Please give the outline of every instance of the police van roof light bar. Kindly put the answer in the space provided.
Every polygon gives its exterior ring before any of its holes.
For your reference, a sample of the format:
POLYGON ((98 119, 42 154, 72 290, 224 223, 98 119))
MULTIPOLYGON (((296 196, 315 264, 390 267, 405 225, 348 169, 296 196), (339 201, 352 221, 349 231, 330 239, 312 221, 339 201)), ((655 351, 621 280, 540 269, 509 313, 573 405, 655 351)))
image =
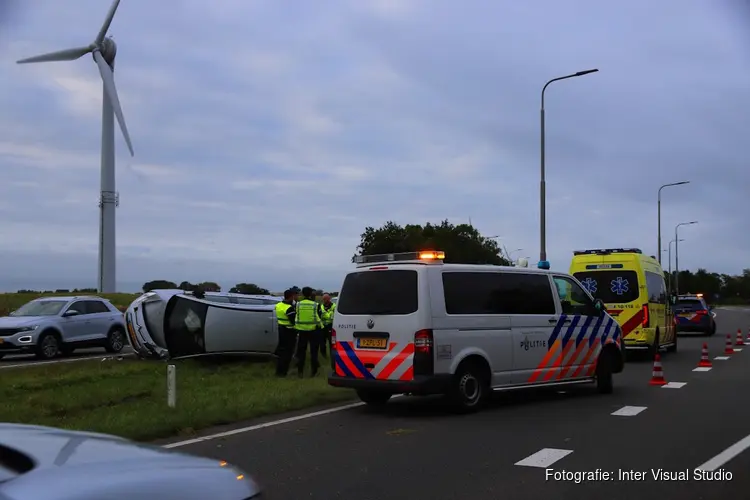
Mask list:
POLYGON ((413 261, 424 262, 442 262, 445 258, 445 253, 442 251, 428 251, 424 251, 395 253, 355 256, 355 263, 359 266, 364 266, 379 263, 389 263, 413 261))
POLYGON ((574 255, 601 255, 617 253, 631 253, 642 254, 641 249, 635 248, 612 248, 610 249, 597 249, 577 250, 573 251, 574 255))

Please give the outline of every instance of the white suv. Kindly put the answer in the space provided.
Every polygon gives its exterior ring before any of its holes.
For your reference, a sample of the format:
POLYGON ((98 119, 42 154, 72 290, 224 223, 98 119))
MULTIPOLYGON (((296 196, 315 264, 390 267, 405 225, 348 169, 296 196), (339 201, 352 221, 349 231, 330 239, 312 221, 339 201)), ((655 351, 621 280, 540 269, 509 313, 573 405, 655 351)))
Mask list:
POLYGON ((569 274, 537 269, 480 265, 443 264, 444 252, 423 252, 358 257, 358 269, 347 275, 342 286, 334 319, 333 343, 334 349, 333 370, 328 379, 330 386, 355 388, 361 400, 372 405, 385 404, 393 394, 408 393, 417 395, 446 394, 461 410, 478 410, 491 390, 499 390, 595 382, 601 394, 613 391, 613 374, 623 370, 620 328, 601 302, 594 300, 578 281, 569 274))

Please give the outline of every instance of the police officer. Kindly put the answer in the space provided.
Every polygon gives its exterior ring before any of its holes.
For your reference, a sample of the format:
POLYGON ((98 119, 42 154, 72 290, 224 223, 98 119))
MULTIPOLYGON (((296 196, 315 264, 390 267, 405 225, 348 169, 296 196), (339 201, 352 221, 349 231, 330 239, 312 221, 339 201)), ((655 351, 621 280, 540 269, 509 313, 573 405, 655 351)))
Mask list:
POLYGON ((322 321, 320 315, 320 306, 314 299, 312 287, 302 287, 302 293, 303 296, 296 306, 295 328, 298 333, 297 356, 297 365, 299 377, 303 376, 306 353, 309 344, 310 348, 311 376, 316 376, 319 368, 318 354, 320 349, 319 344, 320 329, 322 328, 322 321))
POLYGON ((275 309, 278 327, 278 346, 276 351, 277 357, 276 375, 282 378, 286 376, 294 353, 297 337, 297 333, 294 326, 295 322, 296 311, 293 302, 295 293, 290 289, 284 292, 284 300, 276 304, 275 309))
POLYGON ((322 298, 321 311, 320 310, 323 326, 320 343, 320 350, 321 354, 325 359, 327 356, 327 352, 331 349, 332 329, 333 319, 336 307, 336 305, 332 302, 329 294, 324 294, 322 298))

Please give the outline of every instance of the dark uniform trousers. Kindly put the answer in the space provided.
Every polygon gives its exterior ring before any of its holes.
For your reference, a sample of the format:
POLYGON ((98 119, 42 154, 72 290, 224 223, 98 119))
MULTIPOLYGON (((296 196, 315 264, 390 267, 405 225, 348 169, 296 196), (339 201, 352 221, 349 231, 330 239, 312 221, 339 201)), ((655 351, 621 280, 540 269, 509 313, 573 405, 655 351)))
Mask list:
POLYGON ((306 354, 309 344, 310 350, 310 354, 311 372, 312 376, 316 375, 320 366, 318 354, 319 355, 322 333, 320 329, 309 331, 298 330, 299 337, 297 345, 297 351, 296 355, 297 361, 297 367, 299 375, 302 376, 306 359, 306 354))
POLYGON ((320 349, 321 355, 325 358, 331 350, 332 334, 332 324, 324 325, 321 331, 320 336, 320 349))
POLYGON ((276 375, 285 376, 288 372, 294 352, 295 346, 297 342, 297 331, 292 327, 279 325, 278 328, 279 343, 277 349, 277 360, 276 375))

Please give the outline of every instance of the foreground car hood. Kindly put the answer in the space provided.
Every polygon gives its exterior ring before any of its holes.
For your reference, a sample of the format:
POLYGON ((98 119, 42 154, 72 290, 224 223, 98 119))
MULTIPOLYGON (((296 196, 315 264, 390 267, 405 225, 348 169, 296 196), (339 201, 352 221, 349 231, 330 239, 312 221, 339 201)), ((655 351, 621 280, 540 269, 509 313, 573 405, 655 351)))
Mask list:
POLYGON ((78 499, 95 500, 106 498, 116 500, 127 500, 146 494, 150 498, 175 496, 184 499, 208 498, 209 492, 215 492, 221 498, 246 498, 258 492, 259 488, 255 482, 230 466, 217 460, 192 456, 149 445, 141 444, 113 436, 45 427, 16 424, 0 424, 0 445, 15 449, 32 458, 35 463, 34 469, 0 485, 0 498, 4 494, 12 498, 78 499))
POLYGON ((40 316, 36 317, 32 316, 25 316, 15 317, 8 316, 4 317, 0 317, 0 328, 14 328, 26 326, 35 324, 40 322, 49 320, 50 316, 40 316))

